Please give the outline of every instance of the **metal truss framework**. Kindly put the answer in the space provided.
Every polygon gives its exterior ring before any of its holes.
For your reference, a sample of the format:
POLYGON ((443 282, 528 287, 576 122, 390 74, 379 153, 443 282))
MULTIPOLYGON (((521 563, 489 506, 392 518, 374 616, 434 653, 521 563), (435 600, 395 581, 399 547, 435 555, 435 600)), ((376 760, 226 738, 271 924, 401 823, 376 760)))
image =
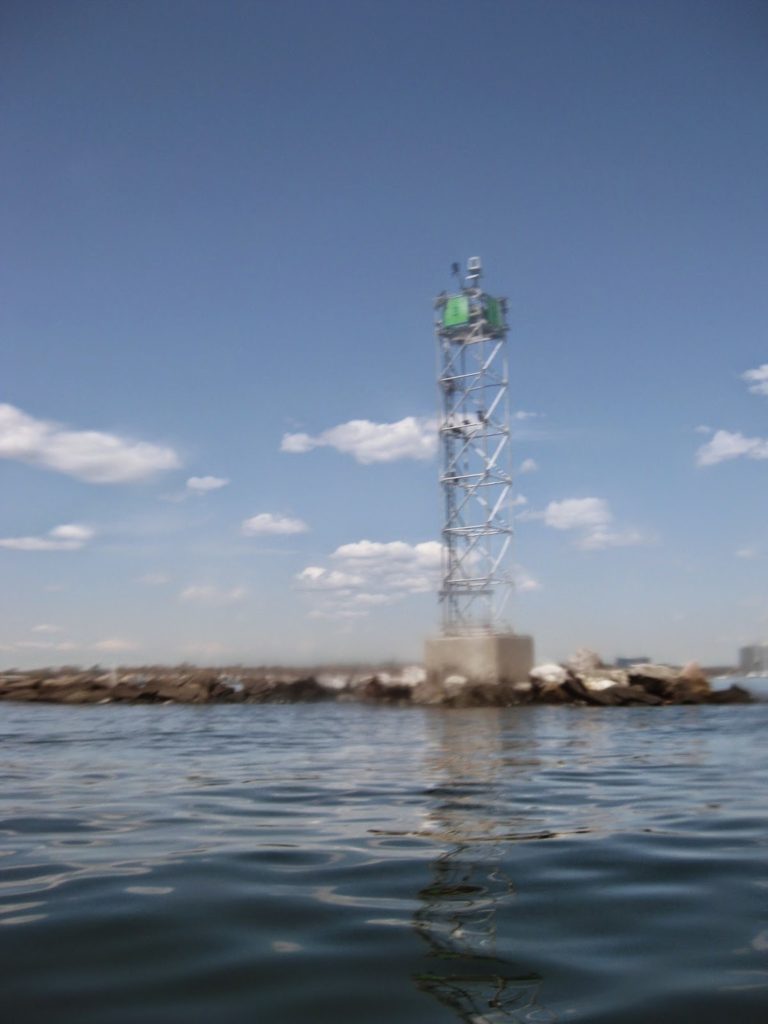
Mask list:
POLYGON ((506 299, 496 300, 480 289, 480 260, 472 258, 460 293, 439 296, 435 302, 441 403, 439 431, 442 460, 440 480, 444 495, 443 570, 440 594, 444 634, 457 635, 497 632, 503 625, 503 617, 512 589, 511 546, 513 531, 511 517, 511 465, 506 346, 506 299))

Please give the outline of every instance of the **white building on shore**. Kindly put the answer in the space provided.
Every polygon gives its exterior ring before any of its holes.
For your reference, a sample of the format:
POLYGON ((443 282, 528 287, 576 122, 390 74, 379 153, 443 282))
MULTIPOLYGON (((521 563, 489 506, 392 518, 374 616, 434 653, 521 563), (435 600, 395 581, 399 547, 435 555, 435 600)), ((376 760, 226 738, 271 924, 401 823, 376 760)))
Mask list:
POLYGON ((739 663, 740 671, 744 674, 754 673, 768 675, 768 643, 747 646, 740 649, 740 658, 739 663))

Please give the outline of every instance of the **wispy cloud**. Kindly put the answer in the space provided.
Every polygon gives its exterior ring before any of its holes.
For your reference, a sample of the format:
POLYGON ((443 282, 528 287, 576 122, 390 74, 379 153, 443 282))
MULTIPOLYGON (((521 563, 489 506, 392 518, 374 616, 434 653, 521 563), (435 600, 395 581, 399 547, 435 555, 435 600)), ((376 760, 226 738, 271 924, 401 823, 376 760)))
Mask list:
POLYGON ((131 641, 118 637, 109 637, 91 644, 93 650, 101 652, 111 652, 115 653, 131 651, 136 649, 136 645, 131 641))
POLYGON ((330 447, 342 453, 351 455, 361 464, 388 462, 404 459, 430 459, 437 451, 437 433, 436 422, 431 419, 411 416, 392 423, 378 423, 367 420, 352 420, 333 427, 315 436, 304 433, 288 433, 284 435, 281 444, 281 451, 293 454, 303 454, 320 447, 330 447))
POLYGON ((138 577, 136 581, 137 582, 150 586, 161 586, 169 583, 171 578, 167 574, 160 572, 150 572, 138 577))
POLYGON ((768 439, 747 437, 738 432, 732 432, 725 430, 717 430, 709 442, 699 448, 696 454, 696 463, 700 466, 707 466, 714 465, 727 460, 743 457, 757 460, 768 459, 768 439))
POLYGON ((303 520, 273 513, 260 513, 243 521, 240 528, 245 536, 272 535, 292 535, 307 532, 310 528, 303 520))
POLYGON ((207 606, 218 607, 240 603, 248 597, 248 589, 242 586, 238 586, 228 589, 223 589, 213 585, 190 585, 181 591, 180 599, 185 602, 207 606))
POLYGON ((0 458, 12 459, 53 470, 87 482, 100 484, 133 482, 144 479, 158 472, 177 468, 180 464, 179 456, 172 448, 146 442, 139 442, 101 431, 69 430, 56 423, 35 418, 9 404, 0 404, 0 458))
POLYGON ((599 550, 609 548, 643 546, 651 543, 651 538, 641 531, 634 529, 624 529, 614 530, 601 526, 590 530, 577 542, 577 546, 585 550, 599 550))
POLYGON ((514 585, 517 592, 521 593, 534 592, 542 589, 542 583, 520 566, 516 566, 513 572, 514 585))
POLYGON ((535 472, 539 469, 537 462, 531 458, 527 458, 520 464, 519 473, 526 474, 535 472))
POLYGON ((768 396, 768 362, 754 369, 749 370, 742 374, 742 378, 748 383, 750 392, 761 395, 768 396))
POLYGON ((187 490, 195 494, 202 495, 222 488, 226 486, 230 483, 229 479, 209 475, 200 477, 194 476, 190 477, 186 482, 186 486, 187 490))
POLYGON ((616 529, 612 526, 613 516, 608 503, 605 499, 593 497, 573 498, 550 502, 542 513, 529 513, 525 518, 532 519, 543 519, 546 525, 554 529, 565 531, 577 531, 579 535, 575 545, 584 550, 596 550, 620 547, 630 547, 650 544, 654 541, 648 534, 633 528, 616 529))
POLYGON ((746 560, 754 560, 760 556, 760 549, 756 546, 749 545, 738 548, 735 552, 735 557, 746 560))
POLYGON ((94 535, 94 531, 88 527, 76 524, 63 524, 52 529, 45 536, 28 536, 0 538, 0 548, 21 551, 68 551, 81 549, 94 535))

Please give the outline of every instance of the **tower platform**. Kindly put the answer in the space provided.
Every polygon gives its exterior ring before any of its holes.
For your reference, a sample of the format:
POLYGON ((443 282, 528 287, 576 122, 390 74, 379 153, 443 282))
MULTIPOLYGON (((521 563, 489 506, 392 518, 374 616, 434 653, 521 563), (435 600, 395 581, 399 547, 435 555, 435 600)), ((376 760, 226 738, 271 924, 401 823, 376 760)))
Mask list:
POLYGON ((531 636, 508 633, 460 636, 440 636, 428 638, 425 647, 425 666, 428 682, 441 687, 445 679, 453 675, 465 677, 469 684, 495 684, 525 681, 534 664, 534 644, 531 636))

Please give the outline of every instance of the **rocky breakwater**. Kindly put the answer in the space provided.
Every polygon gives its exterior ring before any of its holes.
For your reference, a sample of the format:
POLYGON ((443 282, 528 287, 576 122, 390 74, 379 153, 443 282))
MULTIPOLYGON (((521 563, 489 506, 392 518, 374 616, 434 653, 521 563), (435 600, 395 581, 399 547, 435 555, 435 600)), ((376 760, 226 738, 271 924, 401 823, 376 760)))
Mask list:
POLYGON ((223 669, 201 669, 187 666, 173 667, 160 666, 108 671, 98 668, 87 669, 71 668, 0 672, 0 700, 78 705, 119 703, 126 704, 294 703, 328 700, 392 703, 410 700, 414 686, 424 673, 407 670, 394 678, 388 673, 306 674, 286 672, 273 673, 240 667, 223 669))
POLYGON ((641 663, 624 668, 605 666, 598 655, 583 648, 563 664, 550 663, 534 667, 526 681, 475 684, 460 676, 450 676, 438 685, 425 682, 415 688, 413 702, 454 707, 489 706, 511 706, 523 704, 576 705, 602 707, 753 703, 753 696, 737 684, 723 690, 715 690, 698 663, 691 662, 681 668, 659 664, 641 663))
POLYGON ((526 681, 474 684, 460 676, 450 676, 438 685, 428 681, 422 668, 412 667, 395 672, 369 671, 306 673, 243 668, 202 669, 184 665, 172 668, 164 666, 114 670, 69 668, 0 672, 0 700, 66 704, 146 704, 287 703, 329 701, 398 705, 429 705, 447 707, 503 707, 532 704, 597 706, 657 706, 675 704, 718 704, 751 703, 752 696, 736 684, 725 690, 713 690, 704 672, 693 662, 680 669, 658 664, 639 664, 621 669, 602 665, 598 655, 581 650, 564 664, 546 664, 534 668, 526 681))
POLYGON ((749 692, 737 685, 721 690, 714 690, 698 663, 692 662, 680 669, 664 665, 643 663, 624 668, 605 667, 598 663, 582 664, 569 662, 565 665, 545 665, 535 668, 530 675, 532 698, 535 702, 553 704, 574 703, 597 706, 652 706, 676 704, 718 704, 751 703, 753 699, 749 692))

